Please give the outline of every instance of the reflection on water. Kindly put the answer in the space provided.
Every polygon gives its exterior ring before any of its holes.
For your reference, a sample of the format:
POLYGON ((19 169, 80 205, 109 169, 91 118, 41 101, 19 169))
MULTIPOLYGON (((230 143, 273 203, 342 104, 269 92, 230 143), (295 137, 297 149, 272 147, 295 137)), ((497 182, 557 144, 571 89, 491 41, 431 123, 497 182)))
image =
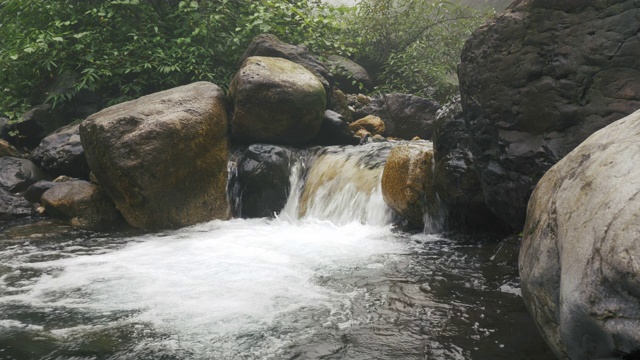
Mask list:
POLYGON ((403 233, 384 227, 352 223, 338 226, 326 221, 305 220, 300 222, 258 219, 208 223, 177 231, 147 235, 80 233, 59 225, 13 228, 0 235, 0 359, 383 359, 552 359, 517 294, 516 240, 462 238, 403 233))

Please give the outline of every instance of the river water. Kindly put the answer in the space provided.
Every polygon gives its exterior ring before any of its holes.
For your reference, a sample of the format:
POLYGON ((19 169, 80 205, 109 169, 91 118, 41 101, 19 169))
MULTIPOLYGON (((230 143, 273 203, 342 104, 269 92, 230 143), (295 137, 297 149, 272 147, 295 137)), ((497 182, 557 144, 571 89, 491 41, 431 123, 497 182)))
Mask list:
POLYGON ((376 148, 372 146, 344 152, 326 151, 308 164, 294 163, 289 203, 275 219, 216 221, 174 231, 146 234, 131 230, 111 233, 99 233, 75 230, 59 222, 21 223, 0 232, 0 359, 455 359, 553 359, 521 302, 517 273, 517 238, 469 237, 446 234, 409 233, 393 226, 393 214, 380 198, 379 177, 389 147, 376 148), (353 167, 372 172, 355 181, 353 167), (316 176, 324 179, 312 186, 316 176))

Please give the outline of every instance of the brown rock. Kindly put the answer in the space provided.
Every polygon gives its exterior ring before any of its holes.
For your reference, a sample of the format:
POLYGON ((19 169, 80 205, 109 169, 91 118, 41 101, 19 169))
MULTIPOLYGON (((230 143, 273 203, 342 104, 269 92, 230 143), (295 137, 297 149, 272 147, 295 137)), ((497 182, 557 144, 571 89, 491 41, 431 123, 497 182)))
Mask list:
POLYGON ((228 148, 227 150, 227 119, 226 106, 222 89, 211 83, 200 82, 145 96, 139 99, 113 106, 88 117, 81 125, 80 132, 82 142, 89 165, 105 192, 109 194, 128 223, 133 226, 146 229, 176 228, 216 219, 226 219, 230 216, 226 193, 228 148))
POLYGON ((363 129, 373 135, 383 135, 385 132, 385 125, 383 121, 377 116, 370 115, 358 120, 357 120, 349 125, 350 130, 357 134, 359 130, 363 129))
POLYGON ((314 75, 302 66, 282 58, 260 57, 248 57, 234 77, 231 83, 228 96, 233 103, 233 116, 231 124, 232 137, 241 142, 260 142, 284 144, 302 144, 312 139, 319 132, 325 112, 326 94, 322 85, 314 75))
POLYGON ((91 229, 105 229, 115 226, 121 218, 113 202, 108 195, 95 185, 82 180, 58 183, 53 187, 42 194, 41 199, 42 204, 49 215, 56 218, 69 219, 72 226, 91 229))
POLYGON ((439 212, 439 205, 433 182, 433 149, 431 143, 424 141, 420 142, 416 141, 408 144, 400 145, 393 148, 387 160, 382 177, 382 192, 384 200, 390 207, 403 217, 415 225, 424 226, 425 214, 432 218, 436 218, 439 212))

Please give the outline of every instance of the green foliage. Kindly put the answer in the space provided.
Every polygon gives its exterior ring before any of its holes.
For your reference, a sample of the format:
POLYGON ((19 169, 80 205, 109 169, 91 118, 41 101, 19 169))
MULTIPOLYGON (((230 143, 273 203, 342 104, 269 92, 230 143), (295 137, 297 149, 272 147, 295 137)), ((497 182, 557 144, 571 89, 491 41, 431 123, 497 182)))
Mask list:
POLYGON ((263 33, 273 33, 286 42, 306 44, 312 51, 342 53, 348 51, 339 40, 341 24, 339 17, 349 10, 321 5, 318 0, 209 0, 189 1, 165 0, 0 0, 0 90, 0 112, 14 119, 31 105, 45 101, 57 106, 66 104, 81 90, 97 91, 110 105, 157 91, 200 80, 210 81, 225 87, 236 68, 236 61, 254 36, 263 33))
POLYGON ((465 41, 473 30, 479 26, 489 15, 446 0, 362 0, 350 26, 355 32, 351 37, 356 56, 368 69, 373 71, 378 83, 383 84, 376 89, 380 92, 397 92, 410 93, 445 101, 457 91, 457 80, 455 76, 455 70, 460 58, 460 53, 465 41))

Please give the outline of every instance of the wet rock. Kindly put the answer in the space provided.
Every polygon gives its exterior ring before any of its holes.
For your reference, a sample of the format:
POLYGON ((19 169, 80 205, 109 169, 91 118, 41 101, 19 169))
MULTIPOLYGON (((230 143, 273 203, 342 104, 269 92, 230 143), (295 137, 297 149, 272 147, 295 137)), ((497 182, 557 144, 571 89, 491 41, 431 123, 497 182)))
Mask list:
POLYGON ((362 66, 351 60, 341 56, 331 55, 328 58, 326 63, 333 74, 334 80, 337 85, 343 92, 351 94, 356 94, 364 91, 368 92, 373 90, 373 82, 367 71, 362 66))
POLYGON ((42 194, 56 185, 56 182, 42 180, 35 183, 28 187, 24 193, 24 198, 28 201, 32 203, 40 203, 40 201, 42 194))
POLYGON ((636 61, 640 49, 640 39, 637 35, 640 25, 640 9, 635 1, 589 1, 585 0, 565 1, 527 0, 516 2, 511 8, 475 31, 464 47, 459 68, 460 88, 465 117, 477 168, 488 206, 514 229, 520 230, 524 222, 527 202, 536 183, 547 170, 595 131, 640 108, 640 62, 636 61))
POLYGON ((6 221, 24 217, 32 216, 36 214, 34 206, 21 196, 12 193, 0 187, 0 221, 6 221))
POLYGON ((322 85, 315 76, 303 67, 286 59, 263 57, 251 57, 246 59, 241 68, 235 75, 230 85, 228 97, 233 103, 233 117, 231 123, 231 132, 233 137, 240 142, 261 142, 283 144, 303 144, 318 134, 325 110, 326 94, 322 85))
POLYGON ((435 167, 434 172, 434 184, 440 199, 447 209, 447 223, 449 229, 463 229, 467 231, 500 230, 505 228, 503 222, 486 206, 482 186, 473 164, 473 156, 469 148, 469 138, 463 116, 459 96, 439 111, 434 127, 433 139, 435 167))
POLYGON ((523 299, 539 328, 558 357, 565 359, 636 358, 628 354, 638 354, 640 347, 640 242, 640 169, 637 165, 640 158, 640 111, 629 116, 595 133, 548 171, 539 182, 530 200, 519 261, 523 299))
POLYGON ((377 116, 370 115, 355 121, 349 124, 349 129, 357 135, 360 130, 364 130, 372 135, 385 135, 385 123, 377 116))
POLYGON ((121 218, 113 202, 106 193, 97 186, 86 181, 79 180, 56 183, 52 183, 56 186, 54 186, 42 194, 41 201, 47 213, 54 218, 69 219, 72 226, 90 229, 104 229, 111 228, 118 224, 121 218))
POLYGON ((23 191, 32 184, 40 180, 48 180, 49 178, 38 166, 29 160, 20 158, 6 156, 0 158, 0 187, 1 187, 11 192, 18 192, 23 191))
POLYGON ((22 157, 22 154, 13 146, 8 142, 0 139, 0 157, 8 156, 13 157, 22 157))
POLYGON ((359 140, 350 129, 348 123, 343 119, 342 115, 330 110, 326 110, 324 116, 318 135, 310 142, 320 145, 356 145, 359 140))
POLYGON ((29 158, 50 174, 54 176, 66 175, 78 178, 88 179, 90 171, 86 160, 79 133, 79 124, 76 124, 63 127, 52 134, 44 138, 36 149, 34 149, 31 153, 29 158))
POLYGON ((262 144, 253 144, 246 149, 238 161, 238 172, 237 179, 240 191, 240 208, 238 212, 240 216, 245 218, 270 217, 281 211, 286 203, 290 188, 290 171, 291 153, 289 149, 278 146, 262 144))
POLYGON ((54 109, 48 104, 43 104, 35 107, 23 114, 20 121, 12 126, 12 129, 17 130, 17 135, 11 137, 7 140, 19 148, 23 147, 30 149, 37 147, 40 142, 45 136, 59 128, 69 123, 71 119, 64 116, 58 109, 54 109))
POLYGON ((88 163, 103 189, 113 200, 127 222, 133 226, 144 229, 176 228, 215 219, 226 219, 230 216, 226 193, 228 148, 226 135, 227 125, 226 107, 222 90, 212 83, 199 82, 149 95, 105 109, 87 118, 80 126, 80 135, 88 163))
POLYGON ((330 72, 323 63, 316 59, 308 50, 304 45, 294 45, 282 42, 275 35, 269 34, 263 34, 255 37, 242 55, 238 63, 238 67, 242 67, 247 58, 255 56, 281 58, 288 60, 302 66, 312 73, 322 84, 328 94, 330 94, 333 83, 333 78, 330 72))
POLYGON ((411 223, 421 227, 425 225, 425 216, 435 218, 439 211, 439 205, 433 182, 433 149, 430 142, 423 141, 410 143, 396 146, 391 151, 385 165, 382 177, 382 195, 386 204, 411 223))
POLYGON ((436 112, 441 108, 437 102, 412 95, 406 94, 393 93, 378 96, 371 99, 369 104, 359 106, 355 108, 354 118, 358 119, 368 115, 374 115, 379 117, 384 121, 386 130, 386 135, 403 139, 411 139, 416 136, 427 140, 431 140, 433 129, 433 124, 436 118, 436 112))

